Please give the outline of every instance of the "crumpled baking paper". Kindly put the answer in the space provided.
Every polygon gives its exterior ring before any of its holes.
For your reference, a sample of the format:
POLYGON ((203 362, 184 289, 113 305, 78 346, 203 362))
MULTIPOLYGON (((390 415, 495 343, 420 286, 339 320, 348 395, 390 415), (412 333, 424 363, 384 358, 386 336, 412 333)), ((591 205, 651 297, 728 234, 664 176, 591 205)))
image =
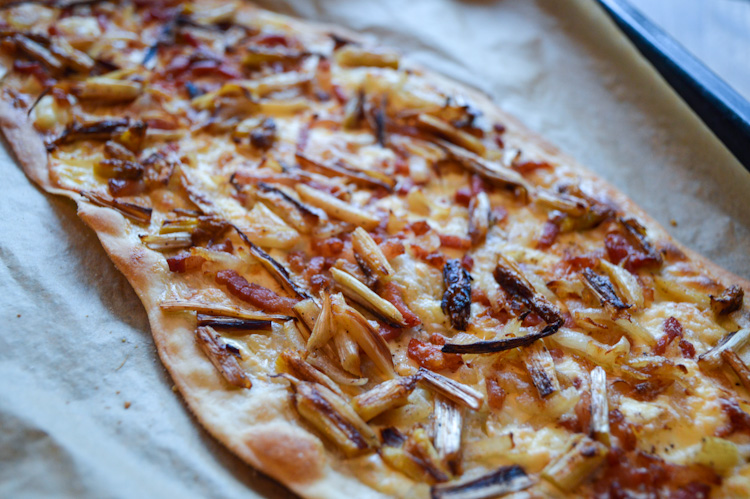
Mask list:
MULTIPOLYGON (((133 291, 106 256, 94 234, 76 217, 73 202, 48 195, 33 186, 5 151, 0 155, 0 283, 0 320, 0 497, 222 497, 291 497, 284 488, 240 462, 201 429, 189 413, 157 357, 144 311, 133 291)), ((480 89, 536 131, 625 192, 685 244, 741 276, 750 278, 750 176, 626 41, 592 1, 466 0, 267 1, 260 3, 279 12, 336 24, 374 36, 386 45, 397 47, 425 66, 480 89)))

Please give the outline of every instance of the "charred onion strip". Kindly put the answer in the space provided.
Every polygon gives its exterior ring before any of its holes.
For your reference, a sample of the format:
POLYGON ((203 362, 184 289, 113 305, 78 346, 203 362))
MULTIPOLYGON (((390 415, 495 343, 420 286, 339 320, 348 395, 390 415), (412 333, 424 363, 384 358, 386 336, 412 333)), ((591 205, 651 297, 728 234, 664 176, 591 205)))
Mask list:
POLYGON ((494 353, 529 345, 540 339, 554 334, 562 325, 564 321, 562 319, 557 322, 547 326, 539 332, 519 337, 496 340, 489 340, 468 344, 453 344, 449 343, 443 346, 441 350, 444 353, 471 354, 477 354, 494 353))
POLYGON ((460 405, 465 406, 475 411, 479 409, 484 399, 484 395, 470 387, 445 376, 435 373, 424 368, 420 368, 418 374, 426 386, 430 389, 460 405))
POLYGON ((725 350, 721 352, 721 357, 734 371, 744 387, 750 392, 750 370, 738 354, 731 350, 725 350))
POLYGON ((386 342, 379 333, 358 311, 347 305, 335 300, 332 304, 333 317, 340 329, 351 337, 374 363, 378 370, 388 378, 392 378, 396 376, 391 352, 386 342))
POLYGON ((506 186, 508 185, 522 189, 526 197, 531 194, 534 190, 533 186, 526 181, 522 176, 513 170, 495 163, 492 163, 465 149, 452 144, 446 141, 437 139, 436 143, 446 151, 449 156, 469 171, 478 175, 491 183, 506 186))
POLYGON ((699 356, 699 362, 703 363, 715 368, 721 366, 722 362, 722 352, 727 351, 732 351, 736 353, 750 340, 750 328, 745 328, 729 334, 724 337, 716 346, 699 356))
POLYGON ((469 228, 468 232, 473 246, 477 246, 483 242, 487 235, 490 225, 491 206, 489 198, 486 193, 482 191, 472 198, 469 205, 469 228))
POLYGON ((643 290, 640 284, 633 274, 619 265, 615 265, 603 259, 599 261, 599 268, 605 272, 624 298, 623 302, 639 308, 643 307, 644 303, 644 297, 643 290))
POLYGON ((489 473, 473 479, 446 483, 433 486, 431 490, 431 499, 482 499, 501 496, 510 493, 525 490, 536 483, 536 479, 527 475, 523 468, 517 465, 501 467, 489 473))
POLYGON ((441 307, 444 313, 448 315, 453 328, 464 332, 468 326, 471 310, 471 277, 468 272, 464 269, 458 259, 452 259, 447 261, 443 269, 443 280, 445 287, 445 291, 442 298, 441 307))
POLYGON ((295 295, 303 300, 312 298, 306 291, 293 281, 289 273, 284 266, 283 266, 250 240, 236 225, 231 225, 248 247, 252 256, 256 258, 261 264, 276 280, 286 291, 295 295))
POLYGON ((421 114, 417 116, 417 127, 425 131, 443 138, 460 147, 480 156, 484 155, 486 151, 484 144, 476 137, 468 133, 458 129, 448 123, 428 114, 421 114))
POLYGON ((740 286, 733 285, 726 289, 719 296, 709 295, 711 307, 715 314, 720 315, 727 315, 741 308, 743 303, 744 295, 744 291, 740 286))
POLYGON ((300 196, 303 200, 324 211, 330 216, 357 226, 361 226, 368 230, 373 230, 380 225, 380 220, 362 209, 345 202, 325 192, 308 186, 304 184, 296 184, 295 188, 300 196))
POLYGON ((203 314, 216 316, 231 317, 241 319, 264 321, 282 321, 292 319, 288 316, 273 314, 267 314, 263 312, 250 311, 231 306, 204 303, 190 300, 166 300, 159 304, 160 308, 167 311, 194 311, 203 314))
POLYGON ((116 120, 105 120, 93 123, 84 124, 77 122, 73 122, 64 129, 61 135, 46 145, 48 151, 53 151, 56 147, 74 142, 80 140, 109 140, 115 133, 120 132, 131 124, 128 118, 116 120))
POLYGON ((355 411, 366 421, 368 421, 385 412, 391 409, 405 405, 408 401, 408 397, 416 387, 419 377, 417 376, 407 376, 386 381, 374 387, 368 391, 357 396, 352 399, 351 404, 355 411))
POLYGON ((541 476, 552 483, 565 492, 572 492, 578 485, 595 472, 605 459, 608 451, 606 446, 585 436, 581 435, 575 438, 569 450, 552 462, 542 471, 541 476))
POLYGON ((191 247, 193 245, 192 236, 189 232, 172 232, 167 234, 145 235, 140 235, 139 237, 143 243, 150 249, 158 251, 167 251, 171 250, 191 247))
POLYGON ((395 180, 385 176, 377 178, 365 172, 349 168, 339 163, 335 164, 328 162, 313 160, 300 153, 296 153, 295 157, 302 168, 310 168, 321 171, 325 175, 330 177, 345 178, 355 183, 366 187, 375 188, 381 188, 392 191, 395 184, 395 180))
POLYGON ((39 43, 21 34, 15 34, 13 38, 17 48, 28 56, 40 62, 52 71, 59 71, 63 69, 64 65, 52 52, 39 43))
POLYGON ((395 272, 378 245, 372 238, 369 233, 358 226, 352 234, 352 246, 355 258, 365 274, 377 280, 385 280, 395 272))
POLYGON ((354 457, 370 451, 377 445, 377 437, 373 431, 341 397, 326 387, 320 384, 292 379, 292 389, 294 393, 294 405, 301 417, 313 426, 332 442, 337 445, 342 452, 349 457, 354 457))
POLYGON ((324 292, 323 295, 322 305, 312 328, 311 333, 306 345, 308 352, 322 347, 333 337, 334 331, 332 324, 331 301, 331 297, 328 292, 324 292))
POLYGON ((106 198, 99 194, 91 192, 82 192, 81 194, 89 201, 98 206, 113 209, 128 218, 139 223, 146 224, 150 222, 152 213, 152 209, 139 206, 139 205, 106 198))
POLYGON ((209 326, 215 329, 244 331, 271 331, 273 322, 269 320, 246 319, 208 315, 199 313, 197 316, 198 326, 209 326))
POLYGON ((213 328, 207 326, 197 327, 196 334, 196 342, 200 348, 226 381, 235 386, 242 388, 251 388, 252 384, 233 353, 231 353, 227 346, 218 334, 213 328))
POLYGON ((522 273, 516 264, 502 255, 499 255, 498 262, 493 274, 496 281, 509 296, 520 301, 529 309, 534 312, 546 322, 551 325, 562 321, 561 313, 558 308, 551 303, 543 296, 535 291, 534 287, 522 273))
POLYGON ((284 350, 279 359, 279 363, 284 370, 293 376, 302 380, 321 384, 343 398, 344 394, 335 382, 331 378, 302 358, 296 351, 290 350, 284 350))
POLYGON ((330 269, 331 274, 346 296, 355 301, 375 314, 390 323, 400 327, 405 327, 404 317, 395 306, 372 291, 364 284, 349 273, 340 270, 334 267, 330 269))
POLYGON ((545 189, 537 189, 534 197, 536 203, 550 209, 559 211, 576 218, 585 216, 589 208, 589 203, 585 200, 576 196, 563 193, 555 192, 545 189))
POLYGON ((320 217, 319 212, 290 196, 283 191, 265 182, 258 182, 258 187, 260 191, 257 196, 262 200, 267 201, 269 208, 282 219, 300 232, 307 234, 318 224, 320 217))
POLYGON ((527 369, 534 385, 537 389, 541 398, 545 398, 554 393, 560 390, 560 384, 555 369, 554 361, 551 355, 545 346, 543 342, 536 342, 528 346, 524 351, 527 369))
POLYGON ((459 470, 459 462, 461 450, 462 416, 461 411, 452 401, 437 394, 434 403, 435 432, 434 443, 435 447, 442 462, 456 474, 459 470))
POLYGON ((403 473, 416 481, 425 481, 431 483, 448 481, 449 475, 441 468, 436 450, 431 445, 423 429, 418 429, 409 437, 402 434, 395 428, 383 428, 381 434, 383 444, 378 451, 383 461, 393 468, 403 473))
POLYGON ((628 219, 620 218, 618 221, 625 233, 640 249, 645 255, 655 263, 660 265, 663 261, 661 254, 657 251, 655 249, 647 237, 647 229, 635 219, 628 219))
POLYGON ((591 411, 590 434, 596 440, 608 446, 610 445, 609 407, 607 393, 607 382, 606 373, 602 367, 598 366, 591 371, 591 411))
POLYGON ((617 293, 609 277, 597 273, 588 268, 584 268, 581 274, 584 283, 597 297, 603 306, 608 306, 612 307, 617 311, 628 309, 631 305, 624 303, 617 293))
POLYGON ((95 101, 99 104, 109 104, 122 103, 134 100, 143 92, 143 85, 135 81, 121 80, 105 77, 93 77, 78 83, 72 89, 74 94, 82 100, 86 100, 95 101))

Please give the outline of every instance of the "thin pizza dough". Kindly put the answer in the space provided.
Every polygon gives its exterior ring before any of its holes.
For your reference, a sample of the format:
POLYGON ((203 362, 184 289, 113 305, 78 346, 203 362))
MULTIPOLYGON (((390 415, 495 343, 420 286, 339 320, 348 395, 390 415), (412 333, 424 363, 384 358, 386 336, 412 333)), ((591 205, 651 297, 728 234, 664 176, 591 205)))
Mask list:
POLYGON ((16 3, 0 10, 3 76, 0 126, 28 176, 48 192, 69 197, 144 304, 160 357, 195 416, 210 433, 244 460, 305 497, 535 497, 660 495, 730 497, 750 495, 746 461, 750 430, 748 410, 750 323, 743 290, 748 284, 672 241, 663 229, 618 192, 551 147, 476 92, 417 67, 395 51, 373 45, 353 33, 283 17, 240 2, 136 2, 16 3))

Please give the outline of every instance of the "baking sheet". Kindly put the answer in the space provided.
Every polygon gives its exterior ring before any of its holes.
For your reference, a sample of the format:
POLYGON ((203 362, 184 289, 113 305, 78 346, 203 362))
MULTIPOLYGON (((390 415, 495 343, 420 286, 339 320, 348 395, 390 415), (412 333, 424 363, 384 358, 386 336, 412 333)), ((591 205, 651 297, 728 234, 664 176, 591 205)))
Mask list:
MULTIPOLYGON (((241 463, 202 430, 188 412, 157 357, 144 312, 134 293, 106 256, 93 233, 76 217, 73 203, 45 194, 31 184, 4 149, 0 154, 0 283, 0 324, 0 497, 254 497, 289 497, 285 489, 241 463)), ((420 63, 488 93, 502 107, 619 188, 660 221, 677 239, 741 276, 750 278, 750 176, 634 51, 591 1, 465 0, 267 1, 260 3, 276 11, 340 25, 375 36, 385 44, 397 47, 420 63)))

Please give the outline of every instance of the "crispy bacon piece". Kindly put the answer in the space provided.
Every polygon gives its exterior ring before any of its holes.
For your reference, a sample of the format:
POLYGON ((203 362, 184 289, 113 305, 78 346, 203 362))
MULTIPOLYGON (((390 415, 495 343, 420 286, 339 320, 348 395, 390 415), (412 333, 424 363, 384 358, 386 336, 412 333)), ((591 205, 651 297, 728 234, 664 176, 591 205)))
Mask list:
POLYGON ((627 422, 622 412, 618 409, 614 409, 609 412, 610 433, 617 438, 620 447, 628 451, 635 449, 637 442, 637 438, 631 424, 627 422))
POLYGON ((453 328, 464 332, 468 326, 471 309, 471 277, 467 271, 462 267, 459 259, 453 259, 447 261, 443 269, 443 279, 445 287, 445 291, 442 298, 441 307, 444 313, 448 315, 453 328))
POLYGON ((595 487, 597 497, 609 497, 622 498, 638 496, 647 497, 661 497, 664 488, 674 491, 669 497, 707 498, 710 486, 720 484, 720 478, 712 469, 702 465, 684 466, 666 462, 659 457, 640 451, 625 451, 621 448, 613 447, 608 454, 602 479, 597 482, 595 487), (695 495, 687 495, 689 491, 700 491, 695 495))
POLYGON ((441 247, 464 250, 470 249, 472 244, 470 239, 455 235, 451 235, 439 234, 440 243, 441 247))
POLYGON ((469 187, 465 187, 457 190, 454 196, 455 202, 463 206, 468 207, 470 203, 473 196, 471 189, 469 187))
POLYGON ((661 337, 654 348, 654 353, 658 355, 664 355, 669 344, 674 340, 678 338, 680 340, 678 344, 683 356, 687 358, 694 358, 695 354, 695 348, 691 343, 683 339, 683 328, 679 321, 673 317, 669 317, 665 322, 663 326, 665 333, 665 335, 661 337))
POLYGON ((432 371, 439 371, 447 369, 453 371, 457 370, 463 363, 461 356, 452 354, 445 354, 441 351, 441 347, 412 338, 409 343, 408 348, 408 357, 415 361, 421 366, 432 371))
POLYGON ((403 332, 402 328, 393 327, 385 324, 381 324, 378 332, 383 339, 387 341, 395 340, 399 338, 403 332))
POLYGON ((665 333, 665 335, 661 337, 654 348, 654 353, 658 355, 663 355, 665 352, 669 344, 676 338, 683 338, 683 328, 679 321, 673 317, 669 317, 665 322, 663 326, 665 333))
POLYGON ((107 182, 108 190, 112 197, 125 197, 134 196, 142 192, 144 188, 144 186, 142 182, 135 180, 110 178, 107 182))
POLYGON ((503 407, 507 393, 500 385, 496 379, 492 377, 484 378, 487 394, 487 403, 490 408, 495 411, 500 411, 503 407))
POLYGON ((646 229, 636 221, 631 219, 618 219, 620 230, 609 232, 605 238, 605 246, 609 259, 616 264, 623 262, 627 270, 634 272, 641 268, 661 265, 662 257, 653 247, 646 237, 646 229))
POLYGON ((184 252, 173 257, 167 258, 167 263, 171 272, 183 273, 199 269, 205 261, 203 257, 195 255, 192 255, 188 252, 184 252))
POLYGON ((394 305, 402 315, 405 323, 407 327, 413 327, 421 324, 420 318, 409 309, 402 297, 402 291, 399 285, 393 282, 388 282, 382 289, 380 292, 380 296, 394 305))
POLYGON ((226 285, 231 294, 267 312, 279 312, 291 315, 292 306, 300 300, 290 298, 282 297, 265 287, 253 283, 249 283, 246 279, 233 270, 222 270, 217 273, 216 280, 219 284, 226 285))
POLYGON ((722 408, 728 419, 727 424, 717 429, 716 436, 721 437, 725 437, 737 433, 741 433, 750 434, 750 415, 743 410, 735 400, 721 399, 720 402, 722 408))
POLYGON ((427 233, 431 228, 428 222, 424 220, 418 220, 420 221, 413 222, 407 226, 411 229, 415 236, 421 236, 427 233))
POLYGON ((446 259, 444 254, 438 251, 433 251, 431 252, 426 250, 420 246, 415 244, 411 246, 415 256, 420 259, 433 266, 438 268, 442 268, 445 264, 446 259))
POLYGON ((405 252, 405 248, 403 244, 400 240, 391 238, 384 241, 379 245, 384 255, 389 261, 394 258, 401 255, 405 252))
POLYGON ((560 232, 560 228, 559 225, 551 221, 546 221, 542 227, 541 234, 537 243, 537 249, 545 249, 550 247, 556 240, 560 232))

